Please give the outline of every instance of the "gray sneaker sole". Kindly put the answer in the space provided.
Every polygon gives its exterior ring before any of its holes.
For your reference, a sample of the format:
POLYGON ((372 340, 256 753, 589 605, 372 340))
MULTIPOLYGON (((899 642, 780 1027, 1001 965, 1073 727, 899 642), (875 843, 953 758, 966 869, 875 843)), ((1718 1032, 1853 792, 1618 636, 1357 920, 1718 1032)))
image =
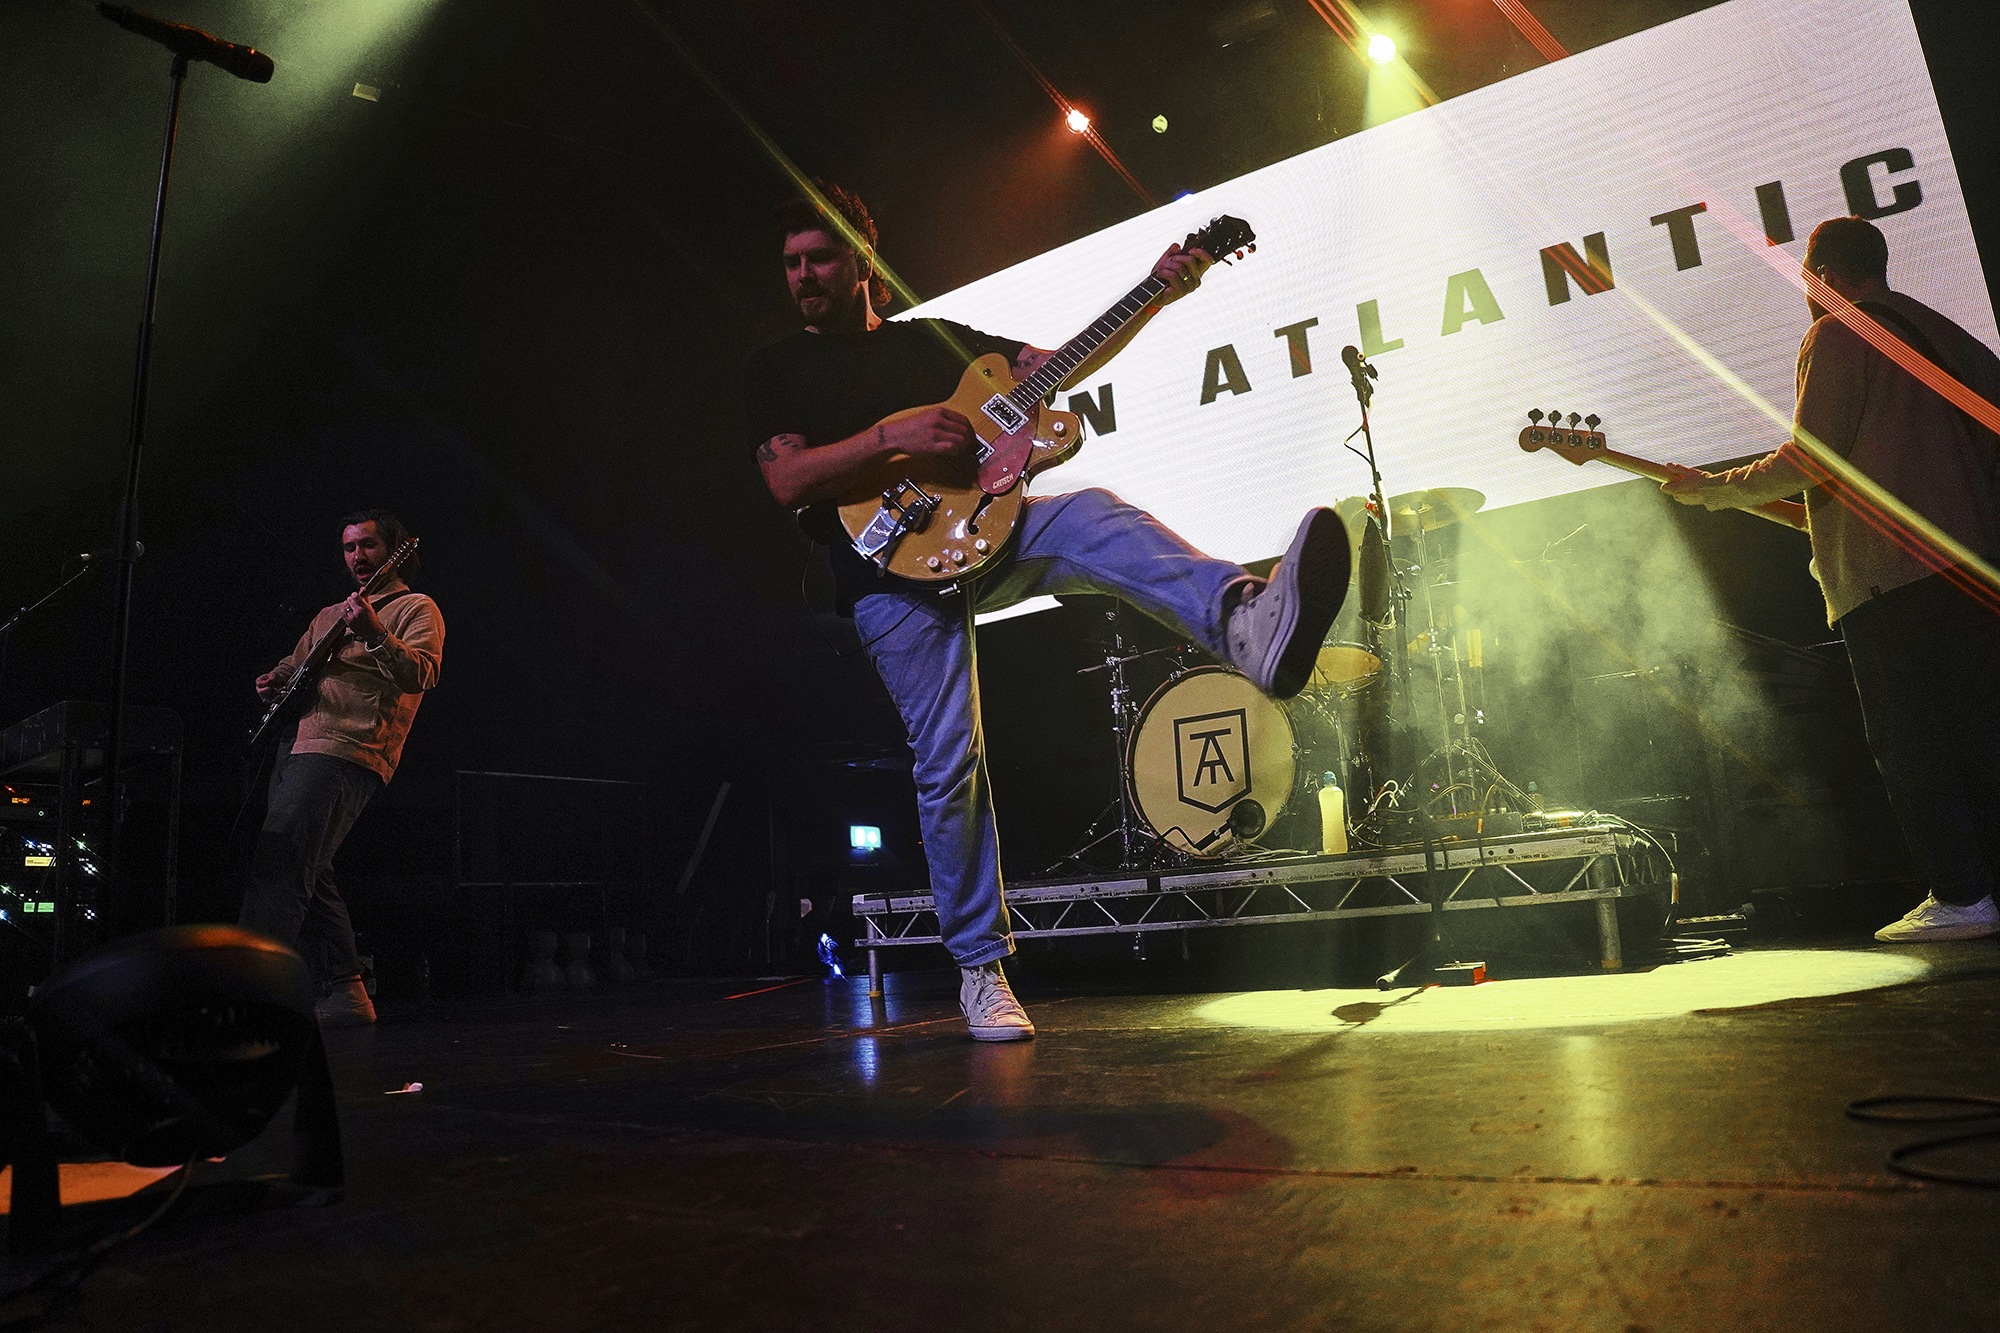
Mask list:
POLYGON ((1920 928, 1904 933, 1892 933, 1895 927, 1888 927, 1876 933, 1875 938, 1884 943, 1913 943, 1965 941, 1986 938, 2000 934, 2000 923, 1978 923, 1966 925, 1920 928))
POLYGON ((1035 1030, 1031 1027, 1026 1028, 1008 1027, 969 1027, 969 1032, 973 1039, 979 1041, 996 1042, 1028 1040, 1035 1036, 1035 1030))

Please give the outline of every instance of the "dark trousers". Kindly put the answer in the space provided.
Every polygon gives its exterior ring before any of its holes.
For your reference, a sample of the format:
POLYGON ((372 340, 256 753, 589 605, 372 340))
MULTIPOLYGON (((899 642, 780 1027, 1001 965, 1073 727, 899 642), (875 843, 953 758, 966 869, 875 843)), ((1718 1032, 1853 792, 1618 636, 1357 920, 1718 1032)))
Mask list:
POLYGON ((331 874, 334 854, 364 808, 385 783, 367 768, 329 755, 286 753, 280 755, 270 780, 267 813, 255 849, 240 924, 296 949, 322 981, 352 976, 360 971, 352 923, 331 874))
POLYGON ((1934 575, 1861 604, 1838 622, 1852 667, 1868 741, 1914 864, 1939 902, 1972 905, 1995 890, 1995 867, 2000 864, 2000 615, 1985 609, 1934 575))

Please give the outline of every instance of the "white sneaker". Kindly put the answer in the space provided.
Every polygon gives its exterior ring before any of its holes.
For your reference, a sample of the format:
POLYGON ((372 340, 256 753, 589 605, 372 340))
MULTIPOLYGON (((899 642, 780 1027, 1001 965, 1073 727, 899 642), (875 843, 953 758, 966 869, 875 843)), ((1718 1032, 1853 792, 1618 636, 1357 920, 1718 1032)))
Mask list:
POLYGON ((968 1023, 971 1036, 979 1041, 1012 1041, 1032 1038, 1035 1034, 1034 1026, 1013 993, 999 963, 994 962, 975 967, 961 967, 960 1005, 968 1023))
POLYGON ((1875 939, 1887 942, 1913 942, 1969 940, 2000 934, 2000 914, 1991 895, 1972 905, 1964 906, 1942 903, 1933 894, 1899 920, 1875 932, 1875 939))
POLYGON ((1231 663, 1267 695, 1281 699, 1295 696, 1309 680, 1322 642, 1346 595, 1351 563, 1351 545, 1344 523, 1332 509, 1314 508, 1304 516, 1287 551, 1265 584, 1243 598, 1229 614, 1224 628, 1231 663))

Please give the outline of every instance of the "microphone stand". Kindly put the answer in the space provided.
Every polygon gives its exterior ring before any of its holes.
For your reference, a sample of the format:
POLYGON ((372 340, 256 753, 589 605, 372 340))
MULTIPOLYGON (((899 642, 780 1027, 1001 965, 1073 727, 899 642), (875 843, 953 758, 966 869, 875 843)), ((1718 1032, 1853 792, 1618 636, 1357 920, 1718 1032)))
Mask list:
MULTIPOLYGON (((1378 371, 1357 348, 1350 347, 1342 349, 1361 414, 1360 424, 1343 442, 1343 446, 1366 462, 1371 478, 1370 505, 1381 534, 1389 582, 1394 696, 1405 700, 1409 698, 1408 664, 1401 633, 1413 594, 1394 555, 1390 517, 1373 442, 1370 414, 1378 371), (1364 439, 1364 449, 1355 449, 1351 443, 1356 434, 1364 439)), ((1371 804, 1378 796, 1382 772, 1393 768, 1393 755, 1367 754, 1370 786, 1368 797, 1371 804)), ((1373 730, 1374 742, 1365 733, 1359 741, 1365 748, 1377 741, 1394 751, 1393 728, 1386 724, 1373 730)))
MULTIPOLYGON (((1355 348, 1343 352, 1361 412, 1360 426, 1346 438, 1350 443, 1355 433, 1364 439, 1365 452, 1344 441, 1349 450, 1365 458, 1370 469, 1373 510, 1382 525, 1388 560, 1392 599, 1397 611, 1394 626, 1395 684, 1401 696, 1408 699, 1408 669, 1402 615, 1411 598, 1401 567, 1394 558, 1389 516, 1372 439, 1369 415, 1377 372, 1355 348)), ((1414 956, 1376 979, 1377 988, 1387 990, 1403 985, 1429 985, 1444 951, 1443 918, 1446 892, 1443 875, 1438 864, 1438 848, 1428 808, 1420 801, 1415 809, 1425 860, 1424 883, 1428 910, 1424 940, 1414 956)))
POLYGON ((123 813, 118 779, 123 757, 131 623, 137 553, 135 548, 138 498, 144 443, 156 304, 167 204, 182 96, 190 61, 186 54, 175 54, 171 68, 167 118, 157 186, 128 425, 127 469, 112 557, 117 567, 117 590, 112 655, 109 710, 104 745, 102 793, 105 805, 104 862, 121 907, 123 903, 120 852, 120 828, 123 813))

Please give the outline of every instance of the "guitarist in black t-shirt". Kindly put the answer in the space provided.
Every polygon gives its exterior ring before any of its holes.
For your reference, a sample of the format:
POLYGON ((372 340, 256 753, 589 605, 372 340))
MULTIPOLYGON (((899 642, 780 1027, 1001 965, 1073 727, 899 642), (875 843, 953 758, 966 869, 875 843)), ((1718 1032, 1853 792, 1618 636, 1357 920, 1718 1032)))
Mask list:
MULTIPOLYGON (((1346 589, 1349 549, 1345 528, 1330 509, 1310 510, 1269 582, 1253 579, 1238 565, 1204 556, 1148 515, 1100 489, 1024 500, 1010 543, 973 579, 946 588, 887 575, 858 554, 828 510, 869 498, 899 466, 915 463, 977 478, 979 440, 968 418, 947 405, 973 357, 999 351, 1017 383, 1040 369, 1051 353, 941 320, 885 322, 878 311, 889 295, 875 268, 876 228, 861 200, 834 184, 817 181, 831 214, 800 198, 778 209, 787 282, 805 328, 754 353, 744 374, 747 435, 770 492, 831 547, 838 591, 907 727, 914 754, 920 818, 943 941, 962 971, 961 1001, 973 1038, 992 1041, 1030 1038, 1035 1031, 998 966, 1012 951, 973 677, 972 616, 1041 594, 1093 592, 1115 594, 1209 650, 1277 698, 1300 690, 1346 589)), ((1064 378, 1074 380, 1097 370, 1166 305, 1196 288, 1213 255, 1171 246, 1152 268, 1159 293, 1064 378)))

